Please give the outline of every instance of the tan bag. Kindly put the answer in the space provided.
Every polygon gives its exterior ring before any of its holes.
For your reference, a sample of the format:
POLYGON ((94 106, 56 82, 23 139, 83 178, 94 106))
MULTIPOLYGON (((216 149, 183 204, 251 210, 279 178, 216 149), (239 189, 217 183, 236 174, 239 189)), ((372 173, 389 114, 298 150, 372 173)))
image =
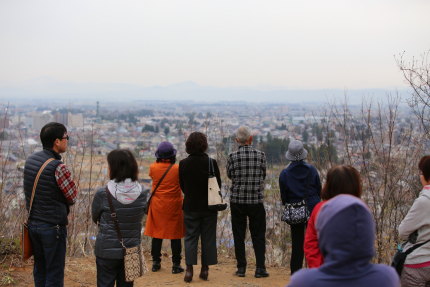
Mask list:
POLYGON ((140 245, 130 248, 125 248, 124 262, 125 278, 125 282, 132 282, 136 279, 144 275, 148 271, 144 255, 142 249, 140 245))
POLYGON ((213 163, 211 158, 209 158, 209 165, 208 186, 208 208, 212 210, 221 211, 226 209, 227 205, 223 200, 222 196, 221 191, 216 178, 215 175, 213 163))
POLYGON ((27 220, 22 224, 22 230, 20 246, 21 244, 21 250, 22 260, 28 260, 33 254, 33 250, 29 234, 28 227, 28 221, 30 217, 30 214, 35 194, 35 192, 39 178, 41 174, 44 169, 50 162, 54 160, 54 158, 50 158, 41 166, 35 179, 32 191, 29 208, 27 220))
POLYGON ((27 223, 23 223, 22 227, 21 244, 22 256, 22 260, 27 260, 33 255, 33 251, 32 246, 29 235, 27 223))

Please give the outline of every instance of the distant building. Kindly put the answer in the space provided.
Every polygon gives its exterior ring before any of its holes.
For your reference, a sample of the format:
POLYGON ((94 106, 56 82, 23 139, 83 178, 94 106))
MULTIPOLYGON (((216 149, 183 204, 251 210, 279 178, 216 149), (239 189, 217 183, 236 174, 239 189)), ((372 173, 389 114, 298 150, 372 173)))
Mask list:
POLYGON ((62 124, 68 127, 69 117, 70 112, 69 114, 67 111, 63 110, 64 111, 59 111, 54 114, 54 121, 62 124))
POLYGON ((73 128, 82 128, 84 125, 84 118, 82 113, 74 114, 69 113, 68 116, 68 122, 67 126, 73 128))
POLYGON ((0 115, 0 130, 6 129, 9 128, 9 117, 6 115, 0 115))
POLYGON ((36 131, 40 131, 44 125, 54 120, 50 111, 45 111, 41 113, 34 113, 33 115, 33 119, 31 128, 36 131))

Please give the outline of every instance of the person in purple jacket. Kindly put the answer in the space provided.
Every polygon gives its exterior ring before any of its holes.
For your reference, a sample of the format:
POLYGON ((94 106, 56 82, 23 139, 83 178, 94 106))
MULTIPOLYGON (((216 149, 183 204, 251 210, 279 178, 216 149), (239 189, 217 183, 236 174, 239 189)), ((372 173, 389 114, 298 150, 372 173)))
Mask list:
POLYGON ((322 208, 318 216, 316 226, 318 234, 320 248, 325 261, 319 268, 303 269, 295 273, 291 278, 289 287, 311 287, 315 286, 322 287, 338 287, 342 286, 355 287, 400 287, 400 281, 396 271, 390 266, 379 264, 372 264, 371 260, 375 253, 374 247, 375 233, 375 225, 374 220, 368 208, 362 200, 350 195, 341 194, 328 201, 322 208))

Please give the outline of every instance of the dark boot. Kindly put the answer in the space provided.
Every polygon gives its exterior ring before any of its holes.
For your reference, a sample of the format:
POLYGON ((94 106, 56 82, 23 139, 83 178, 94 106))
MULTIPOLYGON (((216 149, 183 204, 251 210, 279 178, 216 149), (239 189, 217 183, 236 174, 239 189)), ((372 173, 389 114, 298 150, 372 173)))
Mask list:
POLYGON ((180 265, 180 263, 173 263, 172 268, 172 274, 176 274, 184 272, 184 270, 180 265))
POLYGON ((238 267, 236 272, 235 275, 239 277, 245 277, 246 269, 246 267, 238 267))
POLYGON ((266 268, 256 268, 255 275, 256 278, 261 278, 268 277, 269 275, 269 274, 266 270, 266 268))
POLYGON ((152 272, 156 272, 160 270, 161 266, 161 262, 159 261, 153 261, 152 270, 152 272))
POLYGON ((153 263, 152 268, 152 272, 156 272, 160 270, 161 266, 161 255, 162 239, 156 238, 152 238, 151 251, 152 259, 153 263))
POLYGON ((209 268, 208 265, 202 265, 201 267, 201 271, 199 277, 200 278, 203 280, 208 280, 208 272, 209 268))
POLYGON ((186 272, 184 277, 184 281, 188 283, 192 281, 193 273, 193 265, 187 265, 186 268, 186 272))

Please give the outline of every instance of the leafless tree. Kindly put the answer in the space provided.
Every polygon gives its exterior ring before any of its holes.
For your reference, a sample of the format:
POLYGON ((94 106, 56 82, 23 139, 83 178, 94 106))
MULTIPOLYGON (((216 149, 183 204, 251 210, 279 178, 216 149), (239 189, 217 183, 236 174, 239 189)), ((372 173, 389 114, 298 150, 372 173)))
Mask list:
POLYGON ((422 125, 427 135, 429 135, 430 129, 430 55, 430 49, 417 59, 414 57, 410 60, 405 59, 404 53, 401 53, 396 59, 398 67, 402 71, 404 78, 412 90, 412 94, 408 101, 422 125))
POLYGON ((399 114, 400 110, 400 96, 388 96, 384 104, 363 100, 362 106, 353 113, 349 105, 345 104, 332 107, 332 117, 330 122, 336 126, 339 133, 339 138, 343 143, 337 145, 343 147, 342 154, 342 163, 351 165, 358 169, 361 175, 363 184, 363 198, 368 204, 373 213, 376 224, 376 244, 377 254, 376 261, 388 263, 398 240, 396 229, 415 197, 415 193, 419 190, 417 178, 416 165, 423 152, 423 136, 417 125, 400 121, 399 114))

